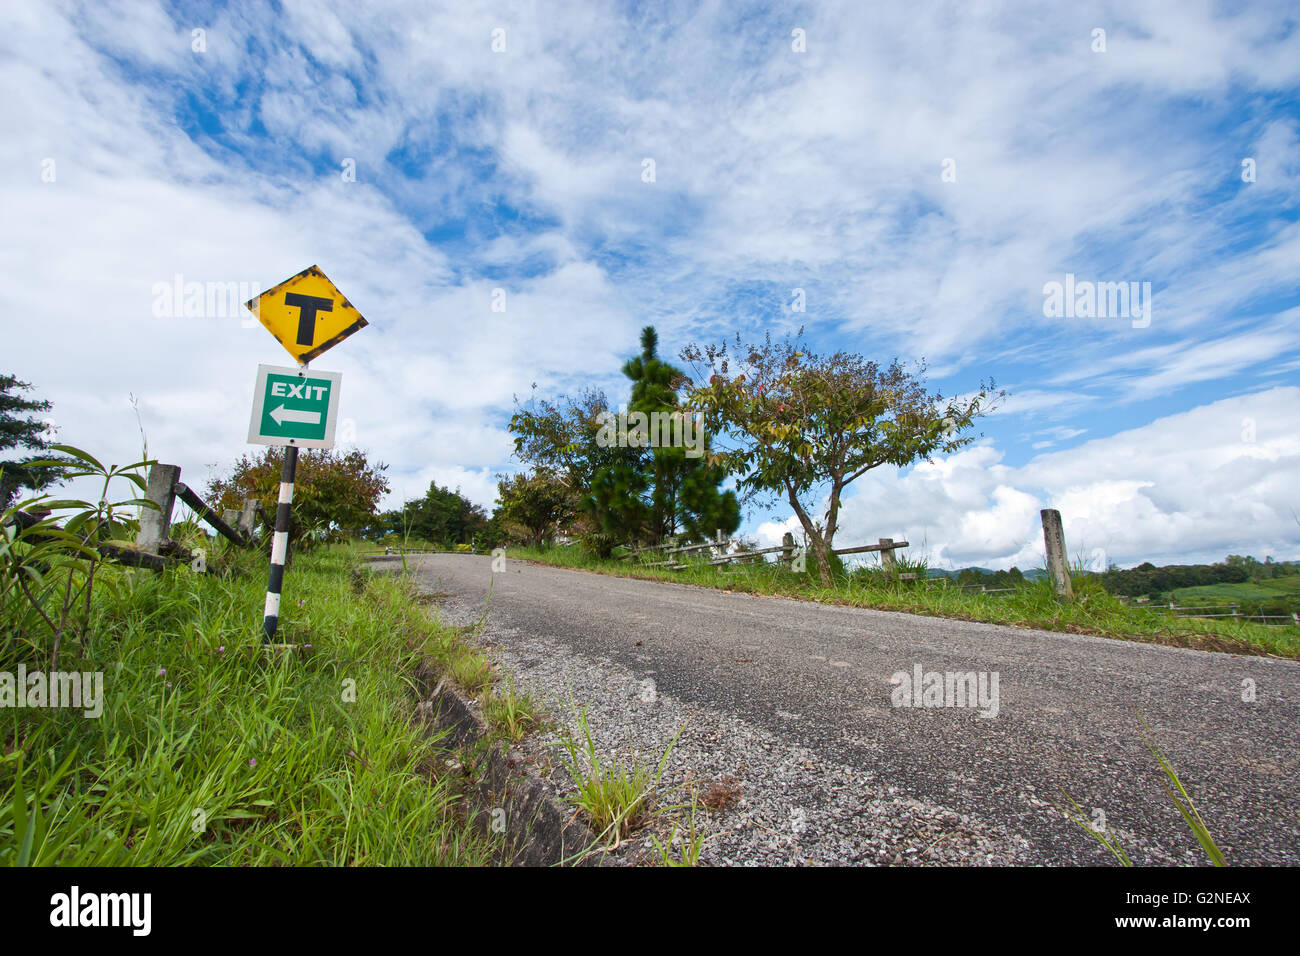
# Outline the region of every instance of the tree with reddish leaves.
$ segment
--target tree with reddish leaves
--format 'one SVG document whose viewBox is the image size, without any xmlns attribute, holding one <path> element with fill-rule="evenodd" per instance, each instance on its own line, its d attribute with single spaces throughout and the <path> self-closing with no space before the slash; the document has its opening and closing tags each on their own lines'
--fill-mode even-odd
<svg viewBox="0 0 1300 956">
<path fill-rule="evenodd" d="M 923 385 L 924 365 L 910 373 L 896 359 L 886 367 L 845 351 L 824 355 L 803 351 L 792 339 L 774 344 L 769 334 L 762 345 L 742 346 L 738 335 L 732 352 L 726 346 L 688 346 L 680 355 L 697 373 L 685 398 L 687 405 L 703 413 L 711 435 L 727 437 L 732 447 L 714 452 L 709 458 L 738 477 L 738 487 L 751 492 L 775 494 L 788 502 L 806 533 L 823 585 L 832 584 L 831 558 L 844 488 L 871 469 L 888 464 L 902 467 L 937 453 L 950 453 L 972 442 L 975 436 L 961 437 L 1002 393 L 994 393 L 991 381 L 962 401 L 928 393 Z M 824 495 L 828 504 L 820 518 L 813 517 L 817 502 Z"/>
<path fill-rule="evenodd" d="M 378 504 L 389 488 L 385 463 L 369 463 L 364 451 L 353 450 L 346 453 L 317 449 L 301 449 L 298 456 L 289 537 L 291 543 L 306 540 L 323 540 L 359 535 L 376 520 Z M 256 498 L 261 502 L 264 515 L 273 517 L 276 511 L 284 450 L 278 447 L 268 447 L 259 453 L 244 454 L 234 465 L 229 476 L 209 482 L 206 500 L 217 510 L 240 507 L 246 498 Z"/>
</svg>

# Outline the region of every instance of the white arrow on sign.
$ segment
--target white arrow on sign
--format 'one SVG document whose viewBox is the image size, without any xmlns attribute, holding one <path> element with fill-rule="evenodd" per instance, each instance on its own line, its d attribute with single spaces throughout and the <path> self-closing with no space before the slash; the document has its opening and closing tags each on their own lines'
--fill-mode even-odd
<svg viewBox="0 0 1300 956">
<path fill-rule="evenodd" d="M 286 421 L 307 424 L 319 424 L 321 420 L 320 412 L 305 411 L 285 408 L 282 404 L 270 412 L 270 415 L 277 425 L 281 425 Z"/>
</svg>

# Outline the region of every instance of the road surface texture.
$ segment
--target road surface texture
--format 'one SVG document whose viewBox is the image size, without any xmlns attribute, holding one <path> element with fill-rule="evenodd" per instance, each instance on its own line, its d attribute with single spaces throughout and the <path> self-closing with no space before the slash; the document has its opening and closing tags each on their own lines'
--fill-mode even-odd
<svg viewBox="0 0 1300 956">
<path fill-rule="evenodd" d="M 544 697 L 560 725 L 573 726 L 577 706 L 587 706 L 592 733 L 607 756 L 639 754 L 654 762 L 680 729 L 664 780 L 666 786 L 692 785 L 724 807 L 701 817 L 710 837 L 700 862 L 716 864 L 1100 864 L 1115 862 L 1108 852 L 1058 810 L 1065 790 L 1142 865 L 1205 864 L 1206 859 L 1164 789 L 1164 777 L 1143 741 L 1135 707 L 1176 769 L 1231 864 L 1300 864 L 1300 772 L 1300 662 L 1186 650 L 1091 637 L 844 607 L 607 576 L 507 560 L 505 571 L 493 574 L 490 557 L 445 554 L 416 557 L 411 567 L 450 623 L 487 622 L 476 640 L 514 682 Z M 894 706 L 901 690 L 892 675 L 919 667 L 924 672 L 972 672 L 998 678 L 997 716 L 981 716 L 979 706 Z M 648 842 L 641 833 L 620 849 L 629 862 L 644 858 Z M 562 769 L 549 775 L 561 795 L 573 787 Z M 533 740 L 534 766 L 555 750 Z M 684 786 L 664 802 L 683 800 Z"/>
</svg>

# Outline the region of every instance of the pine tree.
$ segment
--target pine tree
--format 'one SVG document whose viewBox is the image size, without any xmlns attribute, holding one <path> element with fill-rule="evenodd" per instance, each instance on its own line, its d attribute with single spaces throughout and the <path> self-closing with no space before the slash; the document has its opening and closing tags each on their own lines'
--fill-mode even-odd
<svg viewBox="0 0 1300 956">
<path fill-rule="evenodd" d="M 50 411 L 52 404 L 47 400 L 34 400 L 23 397 L 18 392 L 30 390 L 32 386 L 12 375 L 0 374 L 0 454 L 5 457 L 0 459 L 0 509 L 7 508 L 21 487 L 38 491 L 57 480 L 61 470 L 51 467 L 32 467 L 32 462 L 58 457 L 41 454 L 28 454 L 11 459 L 5 454 L 11 450 L 25 450 L 36 453 L 50 447 L 46 422 L 30 416 L 37 413 Z"/>
<path fill-rule="evenodd" d="M 626 541 L 646 540 L 661 541 L 677 534 L 694 541 L 712 536 L 717 530 L 730 534 L 740 525 L 739 505 L 733 492 L 720 492 L 719 486 L 726 476 L 721 468 L 707 464 L 707 442 L 698 457 L 688 456 L 686 447 L 674 445 L 622 449 L 619 461 L 596 472 L 585 505 L 603 531 Z M 685 377 L 681 371 L 657 356 L 657 333 L 651 325 L 641 331 L 641 354 L 628 361 L 621 370 L 633 383 L 628 412 L 684 414 L 676 390 Z"/>
</svg>

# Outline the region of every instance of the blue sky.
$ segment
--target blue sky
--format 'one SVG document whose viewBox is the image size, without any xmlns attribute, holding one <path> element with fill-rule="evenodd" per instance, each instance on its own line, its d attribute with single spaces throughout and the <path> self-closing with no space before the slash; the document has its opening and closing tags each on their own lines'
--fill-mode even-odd
<svg viewBox="0 0 1300 956">
<path fill-rule="evenodd" d="M 138 448 L 134 394 L 153 453 L 202 478 L 242 453 L 254 367 L 287 358 L 266 332 L 238 315 L 157 315 L 155 286 L 172 280 L 252 283 L 259 291 L 315 262 L 352 298 L 372 325 L 316 363 L 343 372 L 346 436 L 389 464 L 396 499 L 440 481 L 490 507 L 496 473 L 513 469 L 506 426 L 514 398 L 603 386 L 618 401 L 627 393 L 618 371 L 644 324 L 656 324 L 668 356 L 684 345 L 804 329 L 813 349 L 928 362 L 932 387 L 960 395 L 991 376 L 1010 393 L 972 448 L 915 468 L 872 473 L 848 493 L 841 543 L 906 536 L 937 565 L 1031 566 L 1042 557 L 1037 509 L 1060 507 L 1073 552 L 1122 564 L 1220 559 L 1230 551 L 1300 558 L 1300 413 L 1300 34 L 1287 4 L 1085 3 L 1048 11 L 1039 4 L 559 4 L 10 2 L 0 5 L 3 237 L 4 368 L 40 386 L 62 438 L 124 461 Z M 1046 316 L 1043 286 L 1069 274 L 1093 282 L 1151 283 L 1151 319 Z M 780 509 L 748 516 L 745 531 L 776 541 L 791 517 Z M 795 288 L 805 290 L 806 312 L 791 311 Z"/>
</svg>

